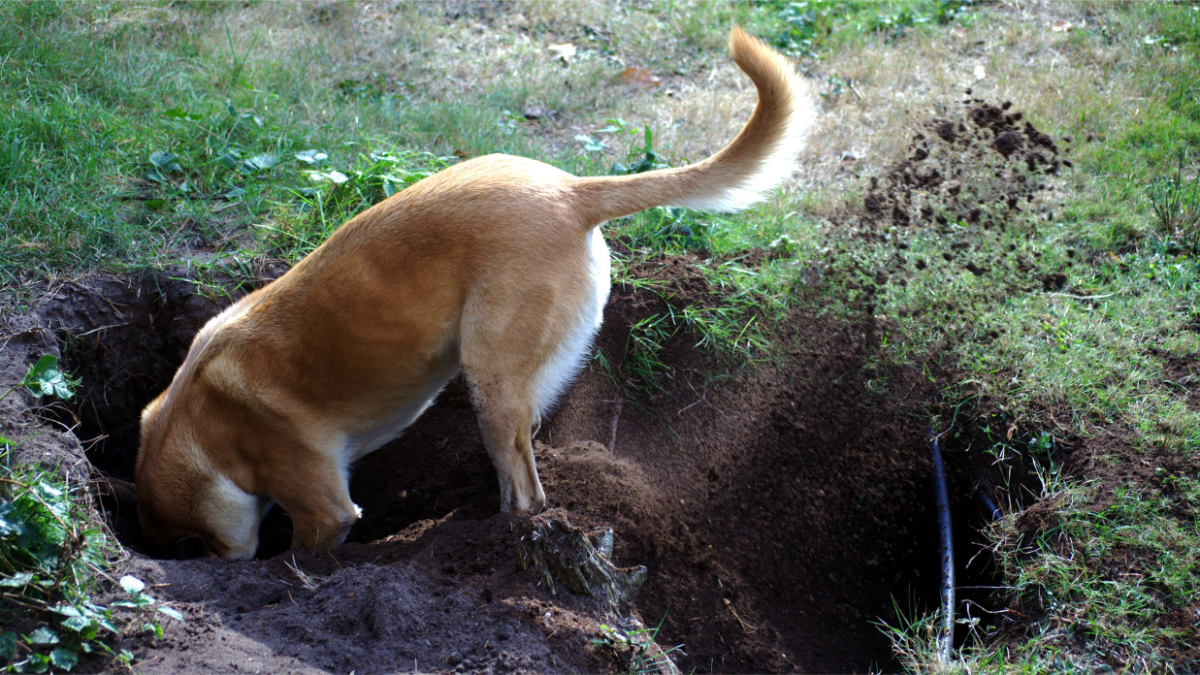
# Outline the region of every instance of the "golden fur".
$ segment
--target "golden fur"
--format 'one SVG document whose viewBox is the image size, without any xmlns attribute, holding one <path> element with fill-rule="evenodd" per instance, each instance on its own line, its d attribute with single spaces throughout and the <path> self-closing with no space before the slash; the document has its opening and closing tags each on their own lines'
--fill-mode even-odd
<svg viewBox="0 0 1200 675">
<path fill-rule="evenodd" d="M 169 388 L 145 408 L 137 469 L 138 509 L 145 537 L 161 547 L 197 535 L 210 555 L 247 557 L 255 553 L 259 521 L 273 500 L 287 510 L 294 524 L 294 545 L 320 550 L 339 545 L 360 514 L 347 490 L 350 463 L 394 437 L 430 404 L 447 381 L 461 371 L 468 382 L 486 446 L 500 476 L 502 509 L 522 514 L 539 511 L 545 503 L 531 448 L 531 429 L 577 371 L 595 333 L 608 291 L 608 253 L 596 227 L 606 220 L 665 204 L 719 210 L 743 208 L 789 175 L 815 111 L 805 87 L 782 57 L 735 27 L 729 40 L 732 57 L 758 88 L 759 102 L 750 121 L 731 144 L 709 159 L 686 167 L 619 177 L 578 178 L 546 164 L 518 157 L 493 155 L 462 162 L 420 182 L 353 218 L 280 279 L 249 295 L 209 322 L 199 333 Z"/>
</svg>

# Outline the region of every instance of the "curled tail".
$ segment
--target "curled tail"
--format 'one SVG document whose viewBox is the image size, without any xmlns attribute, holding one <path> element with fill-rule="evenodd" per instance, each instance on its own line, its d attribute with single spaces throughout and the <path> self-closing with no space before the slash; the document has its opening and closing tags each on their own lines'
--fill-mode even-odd
<svg viewBox="0 0 1200 675">
<path fill-rule="evenodd" d="M 729 43 L 732 58 L 754 83 L 758 91 L 758 103 L 751 118 L 734 140 L 717 154 L 690 166 L 626 176 L 580 178 L 574 186 L 575 208 L 583 224 L 589 228 L 609 219 L 635 213 L 655 206 L 670 205 L 705 210 L 730 212 L 743 209 L 763 198 L 762 193 L 775 187 L 791 174 L 816 114 L 815 106 L 807 85 L 803 83 L 783 56 L 736 26 L 731 32 Z"/>
</svg>

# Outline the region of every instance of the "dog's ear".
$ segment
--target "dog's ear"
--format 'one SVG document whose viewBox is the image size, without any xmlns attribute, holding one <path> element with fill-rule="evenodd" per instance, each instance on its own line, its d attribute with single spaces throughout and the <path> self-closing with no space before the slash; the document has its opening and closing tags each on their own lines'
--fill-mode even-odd
<svg viewBox="0 0 1200 675">
<path fill-rule="evenodd" d="M 176 540 L 174 546 L 175 558 L 181 560 L 187 560 L 205 557 L 208 555 L 208 548 L 201 537 L 196 535 L 189 535 Z"/>
</svg>

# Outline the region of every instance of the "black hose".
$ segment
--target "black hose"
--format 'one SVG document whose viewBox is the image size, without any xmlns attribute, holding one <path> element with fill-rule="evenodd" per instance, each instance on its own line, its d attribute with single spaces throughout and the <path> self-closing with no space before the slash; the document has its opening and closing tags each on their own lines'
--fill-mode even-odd
<svg viewBox="0 0 1200 675">
<path fill-rule="evenodd" d="M 990 516 L 993 521 L 1000 519 L 1003 515 L 999 508 L 995 503 L 982 488 L 977 490 L 978 495 L 988 510 Z"/>
<path fill-rule="evenodd" d="M 950 511 L 942 458 L 937 436 L 932 428 L 927 431 L 929 438 L 928 446 L 931 460 L 940 534 L 940 547 L 942 563 L 941 576 L 942 630 L 938 640 L 939 656 L 943 665 L 949 664 L 954 635 L 955 609 L 955 578 Z"/>
</svg>

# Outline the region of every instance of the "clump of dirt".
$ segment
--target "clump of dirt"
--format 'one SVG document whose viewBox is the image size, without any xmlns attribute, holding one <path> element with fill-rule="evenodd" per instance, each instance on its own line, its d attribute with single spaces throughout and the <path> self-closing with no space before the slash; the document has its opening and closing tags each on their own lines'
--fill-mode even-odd
<svg viewBox="0 0 1200 675">
<path fill-rule="evenodd" d="M 1070 161 L 1060 156 L 1060 148 L 1050 136 L 1040 131 L 1018 111 L 1011 111 L 1011 101 L 997 107 L 977 98 L 964 100 L 960 114 L 930 120 L 910 140 L 908 156 L 885 171 L 881 176 L 872 178 L 862 206 L 868 223 L 907 227 L 920 225 L 945 227 L 951 222 L 978 224 L 985 228 L 1005 228 L 1013 217 L 1047 188 L 1042 179 L 1072 166 Z"/>
</svg>

